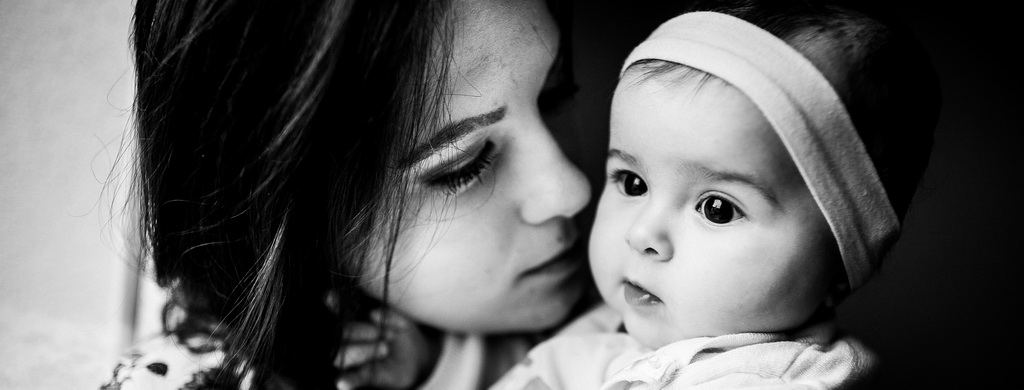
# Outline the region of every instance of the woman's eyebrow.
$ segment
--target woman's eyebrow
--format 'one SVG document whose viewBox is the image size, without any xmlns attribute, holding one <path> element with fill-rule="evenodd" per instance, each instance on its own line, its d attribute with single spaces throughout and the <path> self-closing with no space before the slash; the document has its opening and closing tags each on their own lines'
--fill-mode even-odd
<svg viewBox="0 0 1024 390">
<path fill-rule="evenodd" d="M 478 115 L 469 117 L 444 125 L 433 135 L 426 141 L 414 147 L 410 153 L 400 161 L 400 167 L 407 168 L 426 158 L 437 148 L 441 145 L 451 144 L 466 136 L 470 133 L 481 128 L 489 126 L 502 120 L 505 116 L 508 107 L 504 105 L 492 111 Z"/>
</svg>

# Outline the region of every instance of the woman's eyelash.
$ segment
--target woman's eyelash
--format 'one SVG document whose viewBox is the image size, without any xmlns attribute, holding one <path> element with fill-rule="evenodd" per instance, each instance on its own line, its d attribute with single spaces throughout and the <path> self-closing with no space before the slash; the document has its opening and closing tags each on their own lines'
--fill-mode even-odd
<svg viewBox="0 0 1024 390">
<path fill-rule="evenodd" d="M 494 143 L 487 141 L 481 151 L 473 160 L 451 172 L 443 173 L 428 179 L 427 184 L 432 187 L 441 188 L 449 195 L 454 195 L 477 180 L 481 175 L 493 162 L 497 154 L 494 151 Z"/>
</svg>

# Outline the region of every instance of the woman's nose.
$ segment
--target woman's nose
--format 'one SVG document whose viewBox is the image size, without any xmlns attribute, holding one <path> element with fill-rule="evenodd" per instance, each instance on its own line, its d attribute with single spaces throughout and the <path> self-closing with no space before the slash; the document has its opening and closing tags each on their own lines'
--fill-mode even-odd
<svg viewBox="0 0 1024 390">
<path fill-rule="evenodd" d="M 669 230 L 664 222 L 668 219 L 667 212 L 658 208 L 656 204 L 648 203 L 634 221 L 627 232 L 626 239 L 627 244 L 643 258 L 658 261 L 669 261 L 673 256 L 673 250 L 669 236 Z"/>
<path fill-rule="evenodd" d="M 520 184 L 526 186 L 523 196 L 523 202 L 520 213 L 524 221 L 531 224 L 542 224 L 554 218 L 572 217 L 581 211 L 590 200 L 590 186 L 585 176 L 564 154 L 550 134 L 545 130 L 537 152 L 528 164 L 532 167 L 520 181 Z"/>
</svg>

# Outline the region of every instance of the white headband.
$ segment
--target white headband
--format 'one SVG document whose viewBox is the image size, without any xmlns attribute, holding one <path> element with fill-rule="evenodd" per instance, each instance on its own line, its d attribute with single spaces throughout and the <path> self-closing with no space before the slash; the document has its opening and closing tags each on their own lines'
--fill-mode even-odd
<svg viewBox="0 0 1024 390">
<path fill-rule="evenodd" d="M 696 68 L 722 79 L 741 91 L 759 108 L 780 137 L 830 226 L 838 244 L 852 290 L 866 282 L 877 268 L 883 254 L 899 234 L 899 222 L 873 165 L 837 93 L 815 66 L 789 45 L 765 30 L 736 17 L 714 12 L 693 12 L 676 17 L 659 26 L 649 38 L 632 51 L 619 74 L 638 60 L 655 59 L 673 62 Z"/>
</svg>

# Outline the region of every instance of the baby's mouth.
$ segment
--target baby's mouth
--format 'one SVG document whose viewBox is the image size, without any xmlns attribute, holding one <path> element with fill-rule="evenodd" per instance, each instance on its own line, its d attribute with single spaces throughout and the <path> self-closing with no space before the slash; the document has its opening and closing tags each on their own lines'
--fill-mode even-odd
<svg viewBox="0 0 1024 390">
<path fill-rule="evenodd" d="M 624 296 L 627 303 L 635 307 L 646 307 L 653 306 L 662 302 L 658 297 L 634 282 L 625 279 L 624 284 Z"/>
</svg>

